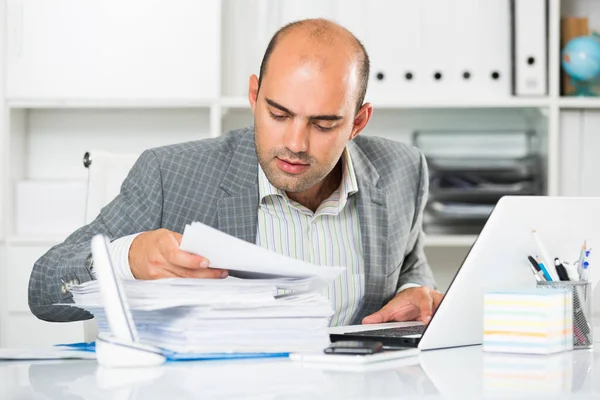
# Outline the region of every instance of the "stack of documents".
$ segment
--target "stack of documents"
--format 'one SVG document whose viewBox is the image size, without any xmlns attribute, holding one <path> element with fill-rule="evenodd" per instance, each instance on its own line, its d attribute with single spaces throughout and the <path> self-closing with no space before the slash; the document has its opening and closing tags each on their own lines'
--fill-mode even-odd
<svg viewBox="0 0 600 400">
<path fill-rule="evenodd" d="M 483 347 L 484 351 L 518 353 L 549 354 L 573 349 L 573 338 L 572 297 L 569 290 L 563 289 L 547 289 L 513 292 L 489 293 L 484 296 L 484 330 Z"/>
<path fill-rule="evenodd" d="M 252 280 L 229 277 L 223 280 L 190 279 L 176 278 L 153 281 L 122 281 L 141 342 L 177 352 L 287 352 L 326 347 L 328 343 L 327 328 L 329 318 L 332 314 L 330 303 L 318 293 L 308 290 L 317 283 L 314 278 L 295 279 L 291 278 L 262 279 Z M 90 311 L 96 318 L 100 332 L 108 332 L 109 328 L 101 301 L 98 281 L 91 281 L 72 288 L 75 304 Z M 277 295 L 282 290 L 300 293 Z"/>
<path fill-rule="evenodd" d="M 211 266 L 230 270 L 230 276 L 225 279 L 194 279 L 174 278 L 151 281 L 121 281 L 127 302 L 141 342 L 179 353 L 283 353 L 320 350 L 329 344 L 328 327 L 329 319 L 333 313 L 329 300 L 322 296 L 323 288 L 344 269 L 339 267 L 323 267 L 288 258 L 225 234 L 204 225 L 195 223 L 186 228 L 181 245 L 182 250 L 203 255 L 211 261 Z M 91 281 L 71 288 L 76 306 L 87 310 L 95 316 L 101 333 L 110 331 L 103 304 L 98 281 Z"/>
</svg>

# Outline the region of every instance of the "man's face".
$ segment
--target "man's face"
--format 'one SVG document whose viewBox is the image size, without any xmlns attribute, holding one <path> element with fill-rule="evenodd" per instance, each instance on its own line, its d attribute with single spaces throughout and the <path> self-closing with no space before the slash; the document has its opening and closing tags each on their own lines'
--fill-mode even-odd
<svg viewBox="0 0 600 400">
<path fill-rule="evenodd" d="M 298 49 L 282 42 L 277 47 L 271 56 L 254 109 L 255 138 L 258 160 L 271 184 L 284 191 L 296 193 L 305 191 L 322 181 L 334 168 L 353 132 L 356 102 L 357 79 L 353 63 L 346 60 L 322 59 L 298 60 Z M 250 87 L 252 93 L 252 77 Z"/>
</svg>

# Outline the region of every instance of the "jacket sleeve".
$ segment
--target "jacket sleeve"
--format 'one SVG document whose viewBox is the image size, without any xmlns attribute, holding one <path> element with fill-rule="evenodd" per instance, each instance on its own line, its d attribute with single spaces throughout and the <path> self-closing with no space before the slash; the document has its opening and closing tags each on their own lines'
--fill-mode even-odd
<svg viewBox="0 0 600 400">
<path fill-rule="evenodd" d="M 102 209 L 94 221 L 71 234 L 63 243 L 53 247 L 34 264 L 29 283 L 28 301 L 31 312 L 40 319 L 55 322 L 75 321 L 93 318 L 87 311 L 69 305 L 55 305 L 59 303 L 74 303 L 68 284 L 79 284 L 91 280 L 93 267 L 90 244 L 93 236 L 102 233 L 112 240 L 131 234 L 160 228 L 162 219 L 162 179 L 158 161 L 154 153 L 150 150 L 144 152 L 137 161 L 122 184 L 120 192 L 114 200 Z"/>
<path fill-rule="evenodd" d="M 436 288 L 436 284 L 431 270 L 428 264 L 424 251 L 423 214 L 428 197 L 429 182 L 429 178 L 426 161 L 424 156 L 421 152 L 420 157 L 420 174 L 416 199 L 415 216 L 409 237 L 408 251 L 403 263 L 396 290 L 406 284 L 416 284 L 432 288 Z"/>
</svg>

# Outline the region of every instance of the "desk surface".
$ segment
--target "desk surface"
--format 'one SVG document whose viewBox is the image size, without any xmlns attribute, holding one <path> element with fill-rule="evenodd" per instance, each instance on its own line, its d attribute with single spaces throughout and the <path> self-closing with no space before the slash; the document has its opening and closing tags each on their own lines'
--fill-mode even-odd
<svg viewBox="0 0 600 400">
<path fill-rule="evenodd" d="M 342 370 L 320 366 L 309 367 L 286 359 L 174 363 L 155 368 L 137 369 L 106 369 L 99 367 L 95 361 L 19 362 L 0 362 L 0 399 L 193 399 L 201 398 L 236 399 L 333 399 L 378 398 L 477 399 L 484 398 L 503 399 L 510 398 L 577 399 L 600 398 L 600 350 L 581 350 L 549 356 L 525 356 L 485 353 L 479 346 L 423 352 L 419 356 L 361 370 Z"/>
</svg>

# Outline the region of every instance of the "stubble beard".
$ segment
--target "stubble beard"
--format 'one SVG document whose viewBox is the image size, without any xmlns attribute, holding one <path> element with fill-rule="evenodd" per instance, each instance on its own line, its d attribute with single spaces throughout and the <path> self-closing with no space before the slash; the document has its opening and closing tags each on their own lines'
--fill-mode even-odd
<svg viewBox="0 0 600 400">
<path fill-rule="evenodd" d="M 325 171 L 317 165 L 313 157 L 305 153 L 296 153 L 292 152 L 286 148 L 273 149 L 267 152 L 264 151 L 260 148 L 258 139 L 256 134 L 255 139 L 255 145 L 258 161 L 270 183 L 275 187 L 286 192 L 295 193 L 306 191 L 321 181 L 328 175 L 330 171 Z M 302 163 L 310 165 L 308 170 L 302 174 L 297 175 L 293 175 L 281 170 L 276 164 L 276 158 L 286 159 L 292 161 L 298 161 Z"/>
</svg>

